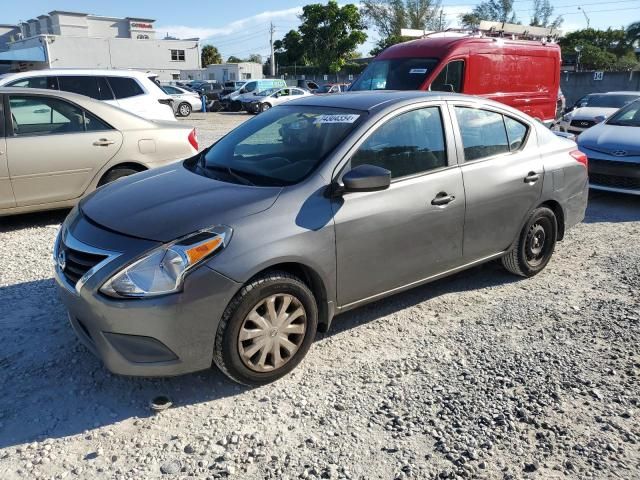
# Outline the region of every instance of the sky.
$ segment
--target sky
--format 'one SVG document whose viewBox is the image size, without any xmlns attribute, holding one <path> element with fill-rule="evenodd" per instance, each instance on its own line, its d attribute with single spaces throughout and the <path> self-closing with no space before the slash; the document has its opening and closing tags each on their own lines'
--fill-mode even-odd
<svg viewBox="0 0 640 480">
<path fill-rule="evenodd" d="M 139 17 L 156 19 L 156 37 L 160 38 L 167 34 L 180 38 L 198 37 L 203 40 L 203 44 L 210 43 L 217 46 L 225 59 L 232 55 L 243 58 L 253 53 L 261 54 L 265 59 L 269 52 L 269 26 L 272 21 L 276 29 L 275 38 L 281 38 L 288 30 L 296 28 L 299 23 L 298 17 L 304 4 L 325 2 L 321 0 L 307 2 L 296 0 L 244 0 L 240 1 L 220 0 L 203 0 L 185 3 L 165 0 L 111 0 L 107 2 L 87 0 L 29 0 L 25 2 L 6 0 L 0 10 L 0 23 L 16 23 L 45 14 L 54 9 L 120 17 Z M 587 27 L 587 20 L 579 6 L 585 11 L 593 28 L 622 27 L 634 21 L 640 21 L 640 0 L 552 0 L 556 15 L 561 13 L 564 19 L 563 30 L 570 31 Z M 441 0 L 450 27 L 456 27 L 458 15 L 469 11 L 481 0 Z M 514 8 L 519 20 L 526 24 L 530 18 L 533 0 L 515 0 Z M 378 38 L 374 30 L 368 30 L 369 40 L 357 50 L 366 56 Z M 343 0 L 339 3 L 349 3 Z"/>
</svg>

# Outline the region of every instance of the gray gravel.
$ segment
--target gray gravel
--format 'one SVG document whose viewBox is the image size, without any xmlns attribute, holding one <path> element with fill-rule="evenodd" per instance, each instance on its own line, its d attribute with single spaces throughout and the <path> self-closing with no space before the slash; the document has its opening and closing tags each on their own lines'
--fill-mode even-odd
<svg viewBox="0 0 640 480">
<path fill-rule="evenodd" d="M 215 370 L 169 379 L 141 379 L 112 376 L 73 336 L 55 294 L 49 258 L 55 232 L 65 213 L 45 213 L 0 219 L 0 446 L 0 479 L 110 479 L 199 478 L 278 479 L 317 478 L 390 479 L 481 478 L 495 479 L 640 478 L 640 356 L 638 349 L 640 338 L 640 198 L 595 192 L 591 198 L 586 222 L 570 232 L 544 273 L 528 281 L 512 277 L 492 263 L 338 316 L 330 332 L 319 336 L 304 362 L 291 375 L 269 386 L 249 390 L 231 383 Z M 159 394 L 171 397 L 173 408 L 153 415 L 148 403 Z M 219 124 L 206 133 L 215 137 Z"/>
</svg>

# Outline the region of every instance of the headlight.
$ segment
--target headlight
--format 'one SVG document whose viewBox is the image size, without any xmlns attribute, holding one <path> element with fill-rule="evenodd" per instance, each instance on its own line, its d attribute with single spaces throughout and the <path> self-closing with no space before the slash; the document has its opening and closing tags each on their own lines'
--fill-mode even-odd
<svg viewBox="0 0 640 480">
<path fill-rule="evenodd" d="M 225 226 L 218 226 L 211 229 L 203 230 L 182 238 L 153 250 L 112 276 L 100 289 L 102 293 L 114 297 L 146 297 L 162 295 L 176 292 L 180 289 L 186 273 L 205 260 L 221 250 L 227 245 L 231 237 L 232 229 Z"/>
<path fill-rule="evenodd" d="M 569 114 L 565 114 L 562 118 L 563 121 L 568 122 L 571 120 L 571 115 Z"/>
</svg>

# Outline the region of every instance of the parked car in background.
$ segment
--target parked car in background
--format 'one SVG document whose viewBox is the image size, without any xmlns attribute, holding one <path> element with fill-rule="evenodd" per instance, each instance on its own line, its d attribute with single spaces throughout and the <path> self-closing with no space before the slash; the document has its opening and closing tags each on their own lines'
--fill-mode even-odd
<svg viewBox="0 0 640 480">
<path fill-rule="evenodd" d="M 374 59 L 352 85 L 349 91 L 368 90 L 426 90 L 464 93 L 481 96 L 503 103 L 518 109 L 549 126 L 555 122 L 560 76 L 560 48 L 556 43 L 500 38 L 482 37 L 461 33 L 445 32 L 394 45 L 386 49 Z"/>
<path fill-rule="evenodd" d="M 176 122 L 149 121 L 108 104 L 79 95 L 62 91 L 12 87 L 0 89 L 0 130 L 0 215 L 69 207 L 73 205 L 84 195 L 118 178 L 167 164 L 175 160 L 193 155 L 198 149 L 195 129 Z"/>
<path fill-rule="evenodd" d="M 297 79 L 297 87 L 306 90 L 313 92 L 319 88 L 319 86 L 316 82 L 308 80 L 301 79 Z"/>
<path fill-rule="evenodd" d="M 606 120 L 589 129 L 578 137 L 579 149 L 589 157 L 589 177 L 590 187 L 594 189 L 612 191 L 640 195 L 640 100 L 636 100 L 616 112 Z"/>
<path fill-rule="evenodd" d="M 240 125 L 201 154 L 180 163 L 108 185 L 82 201 L 64 222 L 54 247 L 58 289 L 76 334 L 116 374 L 151 376 L 174 375 L 210 368 L 214 363 L 234 381 L 252 385 L 266 384 L 290 372 L 304 357 L 319 330 L 326 331 L 338 313 L 494 259 L 500 259 L 508 271 L 528 278 L 544 270 L 564 232 L 584 218 L 588 193 L 586 157 L 573 142 L 556 136 L 536 120 L 502 104 L 469 96 L 418 92 L 376 92 L 305 97 L 291 101 Z M 65 259 L 88 258 L 82 265 Z"/>
<path fill-rule="evenodd" d="M 185 89 L 186 88 L 170 85 L 162 85 L 163 90 L 173 98 L 173 102 L 175 114 L 182 117 L 188 117 L 193 110 L 198 111 L 202 110 L 202 101 L 200 95 L 196 92 Z"/>
<path fill-rule="evenodd" d="M 313 93 L 318 94 L 329 94 L 347 92 L 349 85 L 340 83 L 331 83 L 329 84 L 325 84 L 316 89 Z"/>
<path fill-rule="evenodd" d="M 201 96 L 203 95 L 206 96 L 208 101 L 216 101 L 220 99 L 223 90 L 221 85 L 217 82 L 213 81 L 201 81 L 203 82 L 194 83 L 190 88 Z"/>
<path fill-rule="evenodd" d="M 250 113 L 258 113 L 263 112 L 273 107 L 287 102 L 294 99 L 312 95 L 310 92 L 301 88 L 293 87 L 286 87 L 288 88 L 276 89 L 270 89 L 255 95 L 253 100 L 249 100 L 243 103 L 244 110 Z"/>
<path fill-rule="evenodd" d="M 242 103 L 250 100 L 258 92 L 273 88 L 283 88 L 287 86 L 286 82 L 281 79 L 260 79 L 258 80 L 251 80 L 243 83 L 241 87 L 234 91 L 222 97 L 221 102 L 225 109 L 231 111 L 238 111 L 242 110 Z"/>
<path fill-rule="evenodd" d="M 602 121 L 622 107 L 640 97 L 640 91 L 635 92 L 631 91 L 622 91 L 618 92 L 612 92 L 591 94 L 584 97 L 580 100 L 579 107 L 569 112 L 563 116 L 559 126 L 561 130 L 567 132 L 575 134 L 580 134 L 589 128 Z"/>
<path fill-rule="evenodd" d="M 170 95 L 164 92 L 156 81 L 156 75 L 130 70 L 114 70 L 66 69 L 48 69 L 0 75 L 0 87 L 40 88 L 65 91 L 87 96 L 113 105 L 150 120 L 176 120 L 173 110 L 173 100 Z"/>
</svg>

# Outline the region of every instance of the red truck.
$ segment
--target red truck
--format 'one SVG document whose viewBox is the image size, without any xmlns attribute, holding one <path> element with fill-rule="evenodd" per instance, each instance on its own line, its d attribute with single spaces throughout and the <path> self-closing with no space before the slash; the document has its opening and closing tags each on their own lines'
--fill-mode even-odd
<svg viewBox="0 0 640 480">
<path fill-rule="evenodd" d="M 454 92 L 482 96 L 512 106 L 549 125 L 555 120 L 560 78 L 561 55 L 559 46 L 555 43 L 529 40 L 513 40 L 505 38 L 454 34 L 440 34 L 398 44 L 387 48 L 370 64 L 353 84 L 350 90 L 425 90 Z"/>
</svg>

